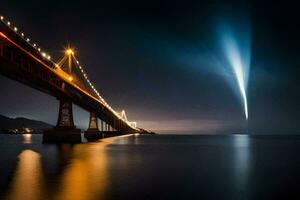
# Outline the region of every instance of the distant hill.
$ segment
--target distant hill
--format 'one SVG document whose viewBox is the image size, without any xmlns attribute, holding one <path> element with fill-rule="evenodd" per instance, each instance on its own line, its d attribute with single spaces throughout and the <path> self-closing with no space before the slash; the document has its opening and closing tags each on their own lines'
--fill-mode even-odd
<svg viewBox="0 0 300 200">
<path fill-rule="evenodd" d="M 22 128 L 26 127 L 34 130 L 38 130 L 52 128 L 53 126 L 44 122 L 40 121 L 33 120 L 25 118 L 20 117 L 18 118 L 11 118 L 1 115 L 0 116 L 0 130 L 5 130 L 9 129 Z"/>
</svg>

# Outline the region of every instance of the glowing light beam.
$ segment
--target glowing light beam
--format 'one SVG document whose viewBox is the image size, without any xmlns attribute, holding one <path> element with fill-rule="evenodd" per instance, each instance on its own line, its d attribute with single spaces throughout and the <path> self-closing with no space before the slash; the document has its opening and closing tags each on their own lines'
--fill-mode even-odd
<svg viewBox="0 0 300 200">
<path fill-rule="evenodd" d="M 248 119 L 248 111 L 247 88 L 248 80 L 250 65 L 250 36 L 249 32 L 241 31 L 246 35 L 238 35 L 234 32 L 228 27 L 223 27 L 221 37 L 222 45 L 224 53 L 229 65 L 232 70 L 237 82 L 239 91 L 241 97 L 243 102 L 244 112 L 246 119 Z"/>
</svg>

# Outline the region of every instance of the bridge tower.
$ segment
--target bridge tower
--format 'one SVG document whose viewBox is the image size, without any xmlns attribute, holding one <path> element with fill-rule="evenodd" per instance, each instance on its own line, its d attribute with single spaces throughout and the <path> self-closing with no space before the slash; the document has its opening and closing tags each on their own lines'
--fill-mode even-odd
<svg viewBox="0 0 300 200">
<path fill-rule="evenodd" d="M 75 127 L 73 117 L 72 100 L 67 98 L 68 97 L 58 97 L 59 103 L 59 109 L 58 118 L 56 126 L 52 129 L 44 131 L 44 141 L 47 142 L 67 141 L 72 142 L 81 142 L 81 130 Z M 70 48 L 65 51 L 65 56 L 58 62 L 60 67 L 67 58 L 68 60 L 68 67 L 67 72 L 68 70 L 67 79 L 70 81 L 74 80 L 73 79 L 72 68 L 72 56 L 74 55 L 74 51 Z M 66 89 L 64 82 L 63 85 L 62 90 Z"/>
<path fill-rule="evenodd" d="M 73 117 L 72 101 L 68 99 L 63 97 L 64 98 L 58 98 L 58 99 L 60 103 L 59 110 L 59 114 L 57 123 L 56 127 L 59 128 L 74 130 L 75 128 Z M 71 81 L 73 80 L 72 65 L 72 56 L 74 55 L 74 51 L 70 48 L 65 51 L 65 57 L 67 57 L 68 61 L 68 71 L 69 77 L 67 78 Z"/>
</svg>

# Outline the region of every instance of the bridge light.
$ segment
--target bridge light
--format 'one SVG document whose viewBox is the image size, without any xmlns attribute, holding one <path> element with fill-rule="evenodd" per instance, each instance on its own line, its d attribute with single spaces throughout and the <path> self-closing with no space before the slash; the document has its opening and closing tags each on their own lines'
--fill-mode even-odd
<svg viewBox="0 0 300 200">
<path fill-rule="evenodd" d="M 16 27 L 14 27 L 14 31 L 17 32 L 18 30 L 18 28 Z"/>
<path fill-rule="evenodd" d="M 0 16 L 0 19 L 3 20 L 4 20 L 4 17 L 2 16 Z"/>
<path fill-rule="evenodd" d="M 46 57 L 46 53 L 44 52 L 42 52 L 42 56 L 45 57 Z"/>
<path fill-rule="evenodd" d="M 39 53 L 41 50 L 39 47 L 38 49 Z"/>
<path fill-rule="evenodd" d="M 48 60 L 51 60 L 51 56 L 49 54 L 47 57 Z"/>
<path fill-rule="evenodd" d="M 11 26 L 9 25 L 11 24 L 9 20 L 7 23 L 8 26 Z"/>
<path fill-rule="evenodd" d="M 30 39 L 28 38 L 25 40 L 28 42 L 30 42 Z"/>
<path fill-rule="evenodd" d="M 33 47 L 36 47 L 36 44 L 34 42 Z"/>
<path fill-rule="evenodd" d="M 74 51 L 73 50 L 69 48 L 70 49 L 68 49 L 64 52 L 68 55 L 74 55 Z"/>
<path fill-rule="evenodd" d="M 72 75 L 71 77 L 70 75 L 68 78 L 69 81 L 72 81 L 73 79 Z"/>
<path fill-rule="evenodd" d="M 24 37 L 24 33 L 21 33 L 21 36 Z"/>
</svg>

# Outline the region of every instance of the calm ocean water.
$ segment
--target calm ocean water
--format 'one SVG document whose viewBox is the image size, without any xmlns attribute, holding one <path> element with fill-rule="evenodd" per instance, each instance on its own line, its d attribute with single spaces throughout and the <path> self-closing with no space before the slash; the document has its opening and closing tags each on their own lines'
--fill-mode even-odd
<svg viewBox="0 0 300 200">
<path fill-rule="evenodd" d="M 203 200 L 246 199 L 300 199 L 300 136 L 257 136 L 235 135 L 134 135 L 103 139 L 97 142 L 72 145 L 50 145 L 42 144 L 42 135 L 0 135 L 0 199 L 33 200 L 59 199 L 64 200 L 135 199 L 199 199 Z"/>
</svg>

